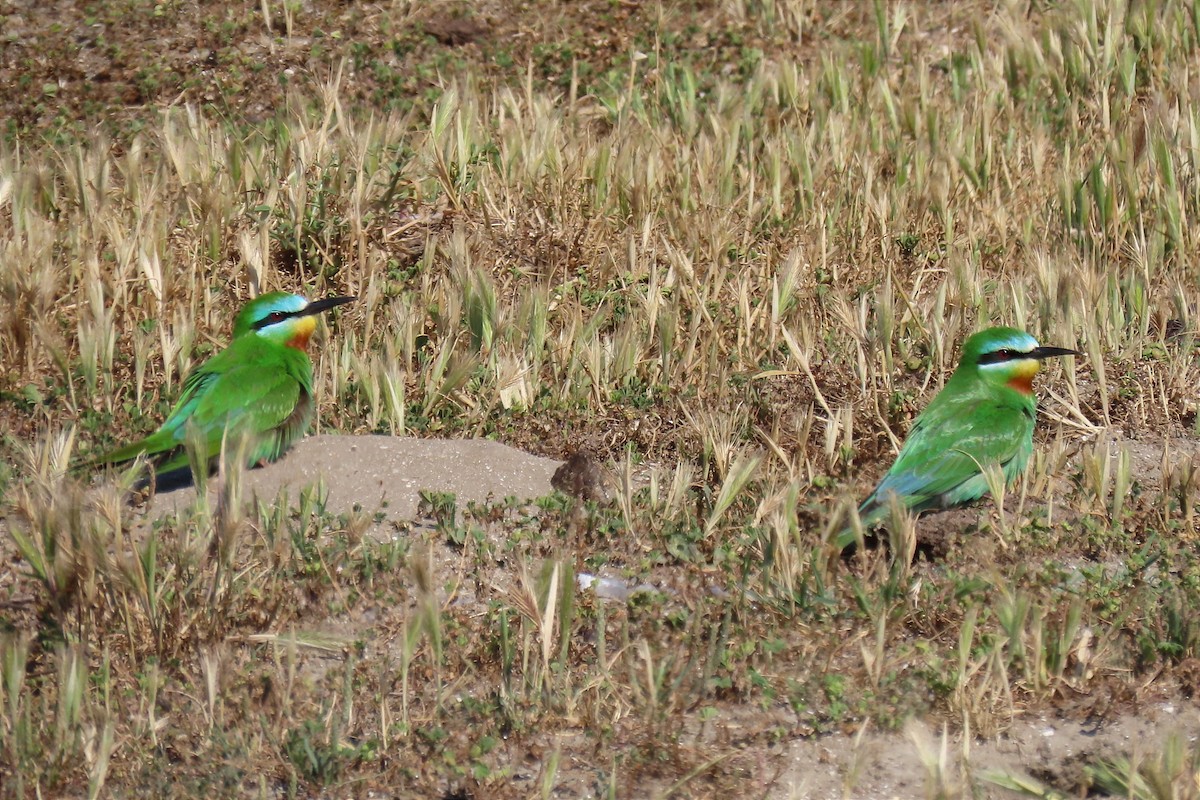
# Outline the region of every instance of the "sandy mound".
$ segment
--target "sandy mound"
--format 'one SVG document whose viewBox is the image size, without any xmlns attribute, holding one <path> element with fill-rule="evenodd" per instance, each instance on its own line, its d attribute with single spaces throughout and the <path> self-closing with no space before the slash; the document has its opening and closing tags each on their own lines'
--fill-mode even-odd
<svg viewBox="0 0 1200 800">
<path fill-rule="evenodd" d="M 416 517 L 420 491 L 455 493 L 460 508 L 469 501 L 501 500 L 509 495 L 528 500 L 551 493 L 550 478 L 561 462 L 535 456 L 486 439 L 436 440 L 379 436 L 317 435 L 300 441 L 282 460 L 245 473 L 243 495 L 270 502 L 283 490 L 294 503 L 301 489 L 322 480 L 328 491 L 327 508 L 334 513 L 348 512 L 356 503 L 366 512 L 384 511 L 390 520 L 408 520 Z M 149 506 L 150 518 L 186 507 L 196 499 L 194 490 L 188 487 L 156 495 Z"/>
</svg>

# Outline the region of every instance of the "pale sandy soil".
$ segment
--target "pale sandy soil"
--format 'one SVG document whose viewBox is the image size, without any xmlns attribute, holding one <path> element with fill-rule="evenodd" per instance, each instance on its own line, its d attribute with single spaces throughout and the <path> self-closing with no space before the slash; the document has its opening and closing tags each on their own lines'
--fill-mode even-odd
<svg viewBox="0 0 1200 800">
<path fill-rule="evenodd" d="M 410 521 L 417 515 L 420 491 L 454 493 L 460 506 L 468 502 L 501 501 L 509 495 L 528 500 L 551 493 L 550 479 L 561 462 L 531 455 L 489 440 L 436 440 L 374 436 L 316 435 L 299 442 L 282 460 L 245 473 L 244 492 L 265 501 L 273 500 L 281 490 L 286 490 L 294 503 L 299 490 L 321 481 L 327 491 L 327 509 L 335 514 L 346 512 L 357 506 L 367 513 L 382 512 L 389 521 Z M 148 509 L 151 517 L 194 502 L 195 494 L 191 487 L 156 495 Z"/>
</svg>

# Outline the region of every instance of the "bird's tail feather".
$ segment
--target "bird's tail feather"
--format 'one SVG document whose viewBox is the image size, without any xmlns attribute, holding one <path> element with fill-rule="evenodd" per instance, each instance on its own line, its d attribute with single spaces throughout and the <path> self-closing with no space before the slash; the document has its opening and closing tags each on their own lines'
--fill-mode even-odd
<svg viewBox="0 0 1200 800">
<path fill-rule="evenodd" d="M 160 430 L 144 438 L 109 451 L 85 461 L 81 466 L 92 467 L 108 464 L 114 464 L 131 460 L 143 454 L 151 457 L 172 451 L 181 445 L 175 437 L 173 431 L 164 431 Z"/>
<path fill-rule="evenodd" d="M 187 448 L 176 436 L 174 431 L 161 430 L 144 438 L 85 460 L 75 466 L 74 469 L 94 469 L 102 466 L 119 464 L 130 461 L 141 456 L 146 456 L 156 476 L 161 477 L 176 470 L 189 467 L 189 460 Z"/>
</svg>

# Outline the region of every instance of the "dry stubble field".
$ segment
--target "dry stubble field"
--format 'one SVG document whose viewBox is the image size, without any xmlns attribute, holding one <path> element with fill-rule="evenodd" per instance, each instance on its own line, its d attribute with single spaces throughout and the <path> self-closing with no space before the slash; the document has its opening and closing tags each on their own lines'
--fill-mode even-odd
<svg viewBox="0 0 1200 800">
<path fill-rule="evenodd" d="M 0 486 L 5 502 L 0 597 L 0 789 L 6 796 L 869 797 L 1079 796 L 1198 797 L 1194 693 L 1200 681 L 1196 312 L 1198 307 L 1200 11 L 1184 2 L 868 3 L 738 0 L 721 2 L 205 3 L 128 1 L 1 5 L 0 280 Z M 169 407 L 183 373 L 227 342 L 231 312 L 257 288 L 357 294 L 314 344 L 321 432 L 492 439 L 556 459 L 583 452 L 609 470 L 605 492 L 474 504 L 427 493 L 412 525 L 369 505 L 334 510 L 322 489 L 243 506 L 254 473 L 214 477 L 207 500 L 157 520 L 126 502 L 133 475 L 68 471 L 75 459 L 153 429 Z M 988 323 L 1014 324 L 1087 356 L 1049 365 L 1031 469 L 1004 499 L 898 526 L 885 544 L 843 560 L 827 543 L 840 517 L 883 473 L 914 416 L 946 380 L 964 336 Z M 620 602 L 578 588 L 585 572 L 648 588 Z M 1032 730 L 1083 729 L 1068 755 L 1028 740 Z M 998 769 L 979 754 L 1018 743 Z"/>
</svg>

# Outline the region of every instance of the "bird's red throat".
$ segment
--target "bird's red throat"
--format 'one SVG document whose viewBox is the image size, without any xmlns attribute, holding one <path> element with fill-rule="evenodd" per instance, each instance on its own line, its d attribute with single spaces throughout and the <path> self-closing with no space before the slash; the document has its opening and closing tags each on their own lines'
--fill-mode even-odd
<svg viewBox="0 0 1200 800">
<path fill-rule="evenodd" d="M 1034 359 L 1016 363 L 1010 378 L 1006 382 L 1007 386 L 1026 395 L 1033 395 L 1033 379 L 1040 369 L 1040 362 Z"/>
<path fill-rule="evenodd" d="M 1016 376 L 1009 380 L 1006 385 L 1024 394 L 1029 395 L 1033 395 L 1033 375 L 1027 376 Z"/>
<path fill-rule="evenodd" d="M 298 333 L 286 342 L 287 346 L 306 352 L 307 345 L 311 336 L 311 332 L 305 332 L 301 333 Z"/>
<path fill-rule="evenodd" d="M 316 328 L 316 319 L 310 316 L 297 319 L 293 328 L 293 335 L 284 343 L 289 347 L 305 352 L 309 341 Z"/>
</svg>

